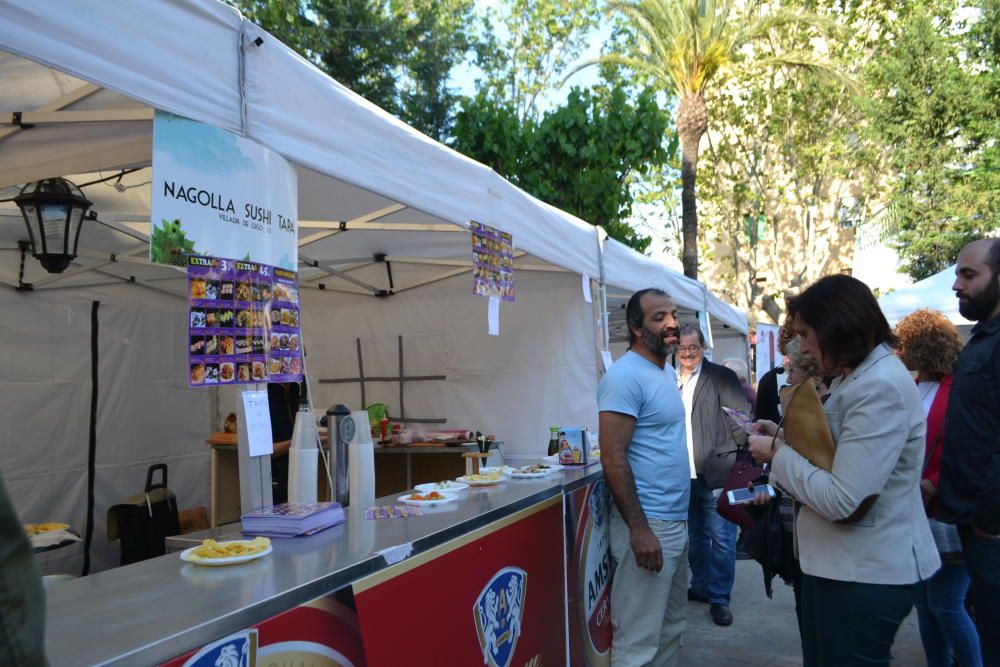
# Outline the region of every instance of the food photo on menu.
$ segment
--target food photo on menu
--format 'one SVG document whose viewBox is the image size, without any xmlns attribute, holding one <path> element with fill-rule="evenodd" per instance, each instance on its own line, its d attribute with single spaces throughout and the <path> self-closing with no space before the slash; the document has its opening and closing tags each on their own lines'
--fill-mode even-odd
<svg viewBox="0 0 1000 667">
<path fill-rule="evenodd" d="M 225 300 L 234 300 L 234 282 L 230 280 L 220 282 L 220 287 L 219 298 Z"/>
<path fill-rule="evenodd" d="M 206 281 L 203 279 L 197 278 L 190 281 L 189 294 L 191 299 L 206 299 Z"/>
<path fill-rule="evenodd" d="M 239 282 L 236 287 L 236 300 L 239 301 L 248 302 L 251 300 L 252 292 L 250 284 L 247 282 Z"/>
<path fill-rule="evenodd" d="M 205 365 L 205 384 L 217 384 L 219 380 L 219 365 L 216 363 L 209 363 Z"/>
<path fill-rule="evenodd" d="M 252 345 L 251 338 L 246 336 L 241 336 L 235 339 L 235 354 L 240 355 L 247 355 L 252 353 Z"/>
<path fill-rule="evenodd" d="M 237 382 L 250 382 L 251 378 L 251 364 L 248 362 L 242 362 L 237 364 Z"/>
<path fill-rule="evenodd" d="M 206 282 L 205 290 L 205 294 L 204 298 L 212 300 L 215 300 L 219 298 L 219 281 L 211 280 Z"/>
<path fill-rule="evenodd" d="M 194 328 L 204 328 L 206 325 L 205 311 L 201 308 L 191 309 L 190 316 L 190 326 Z"/>
<path fill-rule="evenodd" d="M 254 361 L 252 364 L 252 379 L 255 381 L 261 381 L 266 379 L 265 365 L 264 362 L 258 361 Z"/>
<path fill-rule="evenodd" d="M 193 385 L 200 385 L 204 383 L 205 375 L 205 363 L 197 363 L 191 364 L 190 377 L 190 383 Z"/>
<path fill-rule="evenodd" d="M 205 342 L 204 338 L 201 336 L 190 336 L 190 344 L 189 351 L 190 355 L 197 356 L 204 354 Z"/>
<path fill-rule="evenodd" d="M 219 375 L 221 382 L 232 382 L 235 378 L 235 366 L 233 362 L 222 362 L 219 367 Z"/>
</svg>

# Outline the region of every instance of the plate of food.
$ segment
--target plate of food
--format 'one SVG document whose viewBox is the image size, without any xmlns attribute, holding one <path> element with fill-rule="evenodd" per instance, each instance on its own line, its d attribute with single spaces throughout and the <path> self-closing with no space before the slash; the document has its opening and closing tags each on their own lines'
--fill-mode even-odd
<svg viewBox="0 0 1000 667">
<path fill-rule="evenodd" d="M 438 505 L 453 501 L 457 498 L 451 493 L 443 493 L 439 491 L 431 491 L 427 493 L 413 493 L 400 496 L 398 500 L 404 504 L 420 506 L 431 506 Z"/>
<path fill-rule="evenodd" d="M 269 539 L 265 537 L 257 537 L 251 540 L 237 540 L 218 542 L 213 539 L 205 539 L 201 545 L 181 551 L 180 558 L 185 561 L 206 566 L 221 566 L 246 562 L 260 558 L 272 552 L 273 548 Z"/>
<path fill-rule="evenodd" d="M 554 472 L 554 467 L 543 464 L 536 464 L 512 469 L 510 476 L 516 479 L 528 479 L 545 477 Z"/>
<path fill-rule="evenodd" d="M 65 530 L 70 528 L 69 524 L 57 522 L 46 522 L 48 523 L 24 524 L 25 533 L 29 536 L 33 536 L 49 532 Z"/>
<path fill-rule="evenodd" d="M 468 475 L 457 478 L 456 481 L 473 486 L 484 486 L 497 484 L 509 478 L 502 471 L 497 470 L 490 472 Z"/>
<path fill-rule="evenodd" d="M 468 484 L 462 483 L 457 481 L 445 480 L 440 482 L 419 484 L 414 487 L 417 492 L 424 493 L 428 493 L 434 491 L 452 493 L 456 493 L 468 489 Z"/>
</svg>

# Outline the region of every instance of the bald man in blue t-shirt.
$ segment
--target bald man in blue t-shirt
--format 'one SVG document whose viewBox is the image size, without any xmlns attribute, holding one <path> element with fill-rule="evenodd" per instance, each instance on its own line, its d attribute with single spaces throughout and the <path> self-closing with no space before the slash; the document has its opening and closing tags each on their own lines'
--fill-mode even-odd
<svg viewBox="0 0 1000 667">
<path fill-rule="evenodd" d="M 685 624 L 687 580 L 687 520 L 690 490 L 690 468 L 686 444 L 685 411 L 673 368 L 666 365 L 667 355 L 674 351 L 678 342 L 677 308 L 663 290 L 647 289 L 634 293 L 625 309 L 631 349 L 610 368 L 598 386 L 599 428 L 602 466 L 614 501 L 610 522 L 611 551 L 618 564 L 611 590 L 612 665 L 676 665 Z"/>
</svg>

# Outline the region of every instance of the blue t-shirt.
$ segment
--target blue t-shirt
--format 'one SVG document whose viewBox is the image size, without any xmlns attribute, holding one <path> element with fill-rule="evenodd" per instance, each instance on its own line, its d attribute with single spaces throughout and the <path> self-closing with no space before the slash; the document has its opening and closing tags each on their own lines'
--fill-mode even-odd
<svg viewBox="0 0 1000 667">
<path fill-rule="evenodd" d="M 639 501 L 647 517 L 670 521 L 687 519 L 690 493 L 690 472 L 686 442 L 685 411 L 674 370 L 669 366 L 663 369 L 631 350 L 612 365 L 598 385 L 598 409 L 626 414 L 636 418 L 636 425 L 627 456 L 634 476 Z"/>
</svg>

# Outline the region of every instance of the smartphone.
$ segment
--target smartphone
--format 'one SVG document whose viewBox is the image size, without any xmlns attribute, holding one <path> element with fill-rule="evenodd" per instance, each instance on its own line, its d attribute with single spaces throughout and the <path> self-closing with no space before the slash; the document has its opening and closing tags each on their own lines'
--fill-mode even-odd
<svg viewBox="0 0 1000 667">
<path fill-rule="evenodd" d="M 753 422 L 749 414 L 742 411 L 722 406 L 722 411 L 728 416 L 748 434 L 753 435 L 759 434 L 759 430 Z"/>
<path fill-rule="evenodd" d="M 775 492 L 773 487 L 769 484 L 756 485 L 752 488 L 733 489 L 727 492 L 727 496 L 728 500 L 731 505 L 744 504 L 751 502 L 756 494 L 762 491 L 766 492 L 770 498 L 775 497 Z"/>
</svg>

